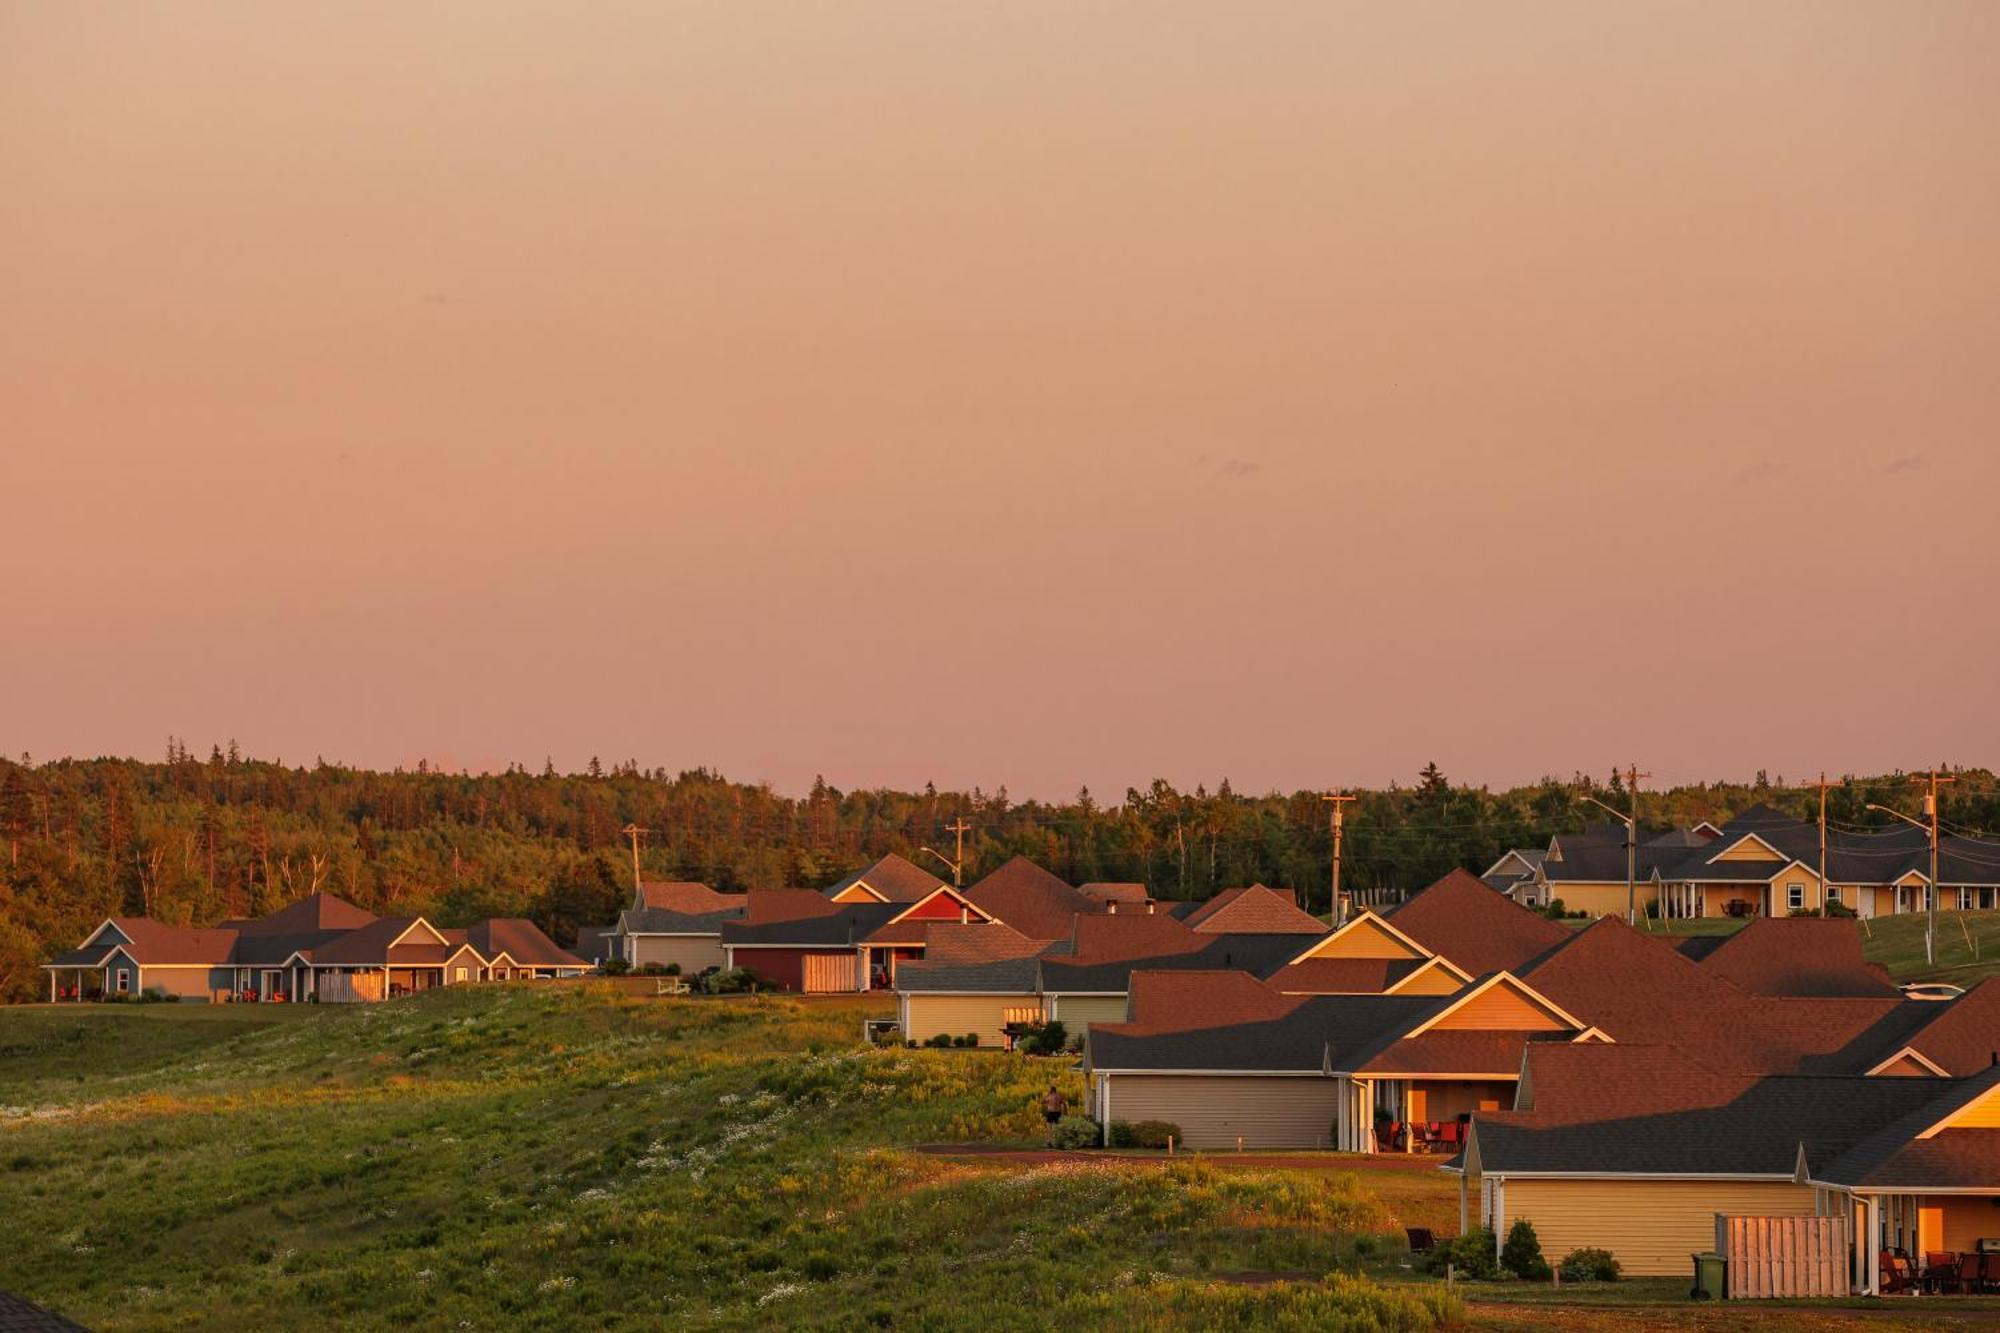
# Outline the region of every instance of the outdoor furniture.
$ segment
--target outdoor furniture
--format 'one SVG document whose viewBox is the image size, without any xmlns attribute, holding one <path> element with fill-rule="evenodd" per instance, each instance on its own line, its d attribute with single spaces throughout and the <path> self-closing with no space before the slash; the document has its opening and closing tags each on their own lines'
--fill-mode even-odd
<svg viewBox="0 0 2000 1333">
<path fill-rule="evenodd" d="M 1983 1257 L 1975 1253 L 1966 1253 L 1959 1257 L 1956 1290 L 1963 1294 L 1976 1294 L 1981 1290 Z"/>
<path fill-rule="evenodd" d="M 1418 1227 L 1406 1227 L 1406 1232 L 1409 1248 L 1413 1254 L 1429 1253 L 1437 1247 L 1434 1233 L 1430 1228 Z"/>
<path fill-rule="evenodd" d="M 1921 1278 L 1923 1289 L 1935 1293 L 1955 1292 L 1958 1288 L 1960 1280 L 1959 1256 L 1954 1252 L 1924 1252 Z"/>
<path fill-rule="evenodd" d="M 667 996 L 688 995 L 691 991 L 691 987 L 685 979 L 679 976 L 672 976 L 659 979 L 656 984 L 656 995 Z"/>
<path fill-rule="evenodd" d="M 2000 1253 L 1984 1253 L 1980 1256 L 1982 1264 L 1979 1288 L 1982 1292 L 2000 1292 Z"/>
<path fill-rule="evenodd" d="M 1910 1290 L 1912 1286 L 1909 1260 L 1884 1250 L 1879 1257 L 1879 1290 L 1884 1294 L 1893 1294 Z"/>
</svg>

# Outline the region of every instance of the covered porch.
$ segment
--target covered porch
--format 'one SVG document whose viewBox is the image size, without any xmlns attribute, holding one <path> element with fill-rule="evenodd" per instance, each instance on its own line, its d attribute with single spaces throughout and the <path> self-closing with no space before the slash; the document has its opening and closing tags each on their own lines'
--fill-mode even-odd
<svg viewBox="0 0 2000 1333">
<path fill-rule="evenodd" d="M 1337 1147 L 1343 1152 L 1453 1155 L 1463 1147 L 1466 1128 L 1474 1112 L 1506 1109 L 1513 1104 L 1518 1076 L 1486 1075 L 1468 1078 L 1370 1077 L 1344 1078 L 1336 1129 Z"/>
<path fill-rule="evenodd" d="M 1910 1192 L 1819 1191 L 1822 1211 L 1851 1210 L 1858 1241 L 1853 1258 L 1855 1291 L 1871 1295 L 1931 1294 L 2000 1296 L 2000 1188 L 1993 1189 Z"/>
</svg>

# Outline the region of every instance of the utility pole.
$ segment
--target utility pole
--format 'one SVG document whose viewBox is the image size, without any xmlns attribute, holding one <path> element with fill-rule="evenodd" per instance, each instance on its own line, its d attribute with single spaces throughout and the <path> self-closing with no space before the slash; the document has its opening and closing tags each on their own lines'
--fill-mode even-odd
<svg viewBox="0 0 2000 1333">
<path fill-rule="evenodd" d="M 1625 825 L 1628 874 L 1627 924 L 1636 926 L 1637 917 L 1636 900 L 1636 860 L 1638 804 L 1638 781 L 1652 774 L 1639 772 L 1634 763 L 1623 773 L 1629 796 L 1629 810 L 1622 812 L 1586 793 L 1581 795 L 1581 799 L 1596 805 L 1608 812 Z"/>
<path fill-rule="evenodd" d="M 962 888 L 962 876 L 964 860 L 963 841 L 964 835 L 972 829 L 961 813 L 952 825 L 946 826 L 945 831 L 953 832 L 955 836 L 955 856 L 947 859 L 942 854 L 927 846 L 921 847 L 920 850 L 933 856 L 950 868 L 953 874 L 953 883 L 955 888 Z"/>
<path fill-rule="evenodd" d="M 1827 868 L 1828 846 L 1827 811 L 1827 793 L 1831 785 L 1827 781 L 1823 770 L 1818 782 L 1811 785 L 1817 788 L 1819 796 L 1818 828 L 1819 844 L 1818 874 L 1821 892 L 1819 915 L 1825 918 L 1828 914 L 1828 895 Z"/>
<path fill-rule="evenodd" d="M 635 898 L 635 905 L 643 889 L 640 875 L 640 840 L 643 835 L 649 834 L 652 830 L 637 826 L 635 822 L 629 822 L 621 831 L 631 840 Z"/>
<path fill-rule="evenodd" d="M 1346 913 L 1343 909 L 1340 889 L 1345 805 L 1359 799 L 1354 795 L 1336 792 L 1324 795 L 1322 799 L 1331 806 L 1331 890 L 1330 913 L 1333 925 L 1336 929 L 1345 924 Z"/>
<path fill-rule="evenodd" d="M 1957 778 L 1933 769 L 1928 774 L 1911 776 L 1910 782 L 1927 784 L 1925 799 L 1925 820 L 1920 821 L 1888 807 L 1871 803 L 1865 808 L 1886 814 L 1926 831 L 1929 840 L 1930 874 L 1927 890 L 1926 959 L 1928 965 L 1935 966 L 1938 904 L 1941 891 L 1938 883 L 1939 871 L 1939 786 L 1956 782 Z"/>
</svg>

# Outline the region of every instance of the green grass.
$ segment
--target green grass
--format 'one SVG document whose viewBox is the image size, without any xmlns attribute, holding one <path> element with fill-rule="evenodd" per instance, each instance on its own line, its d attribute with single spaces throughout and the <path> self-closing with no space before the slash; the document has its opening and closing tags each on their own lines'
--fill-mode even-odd
<svg viewBox="0 0 2000 1333">
<path fill-rule="evenodd" d="M 2000 911 L 1947 911 L 1939 913 L 1937 962 L 1926 962 L 1924 944 L 1926 916 L 1922 913 L 1907 913 L 1871 919 L 1863 923 L 1864 952 L 1870 960 L 1884 964 L 1898 981 L 1936 980 L 1969 987 L 1988 977 L 2000 974 Z"/>
<path fill-rule="evenodd" d="M 1360 1250 L 1397 1245 L 1405 1216 L 1361 1172 L 1222 1169 L 1207 1161 L 991 1163 L 906 1152 L 897 1146 L 954 1139 L 1033 1143 L 1041 1130 L 1034 1103 L 1051 1078 L 1082 1094 L 1065 1063 L 994 1053 L 857 1049 L 860 1018 L 879 1003 L 810 1004 L 767 998 L 727 1003 L 621 996 L 599 986 L 453 988 L 379 1006 L 241 1010 L 188 1006 L 0 1010 L 0 1258 L 6 1286 L 98 1328 L 339 1326 L 344 1327 L 966 1327 L 1427 1327 L 1454 1312 L 1436 1286 L 1386 1288 L 1354 1280 L 1248 1288 L 1215 1274 L 1351 1272 Z M 1446 1186 L 1414 1178 L 1401 1186 L 1431 1209 Z"/>
</svg>

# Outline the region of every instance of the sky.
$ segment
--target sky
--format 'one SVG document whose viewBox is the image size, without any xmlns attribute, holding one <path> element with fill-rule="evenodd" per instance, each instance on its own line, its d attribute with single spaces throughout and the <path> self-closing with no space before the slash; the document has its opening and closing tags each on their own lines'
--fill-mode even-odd
<svg viewBox="0 0 2000 1333">
<path fill-rule="evenodd" d="M 0 750 L 159 757 L 169 734 L 295 762 L 705 766 L 776 785 L 1006 787 L 1018 798 L 1229 778 L 1239 791 L 1408 782 L 1433 759 L 1453 780 L 1496 785 L 1635 763 L 1658 783 L 2000 761 L 2000 7 L 1989 3 L 1264 3 L 420 3 L 0 3 Z"/>
</svg>

